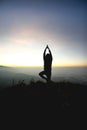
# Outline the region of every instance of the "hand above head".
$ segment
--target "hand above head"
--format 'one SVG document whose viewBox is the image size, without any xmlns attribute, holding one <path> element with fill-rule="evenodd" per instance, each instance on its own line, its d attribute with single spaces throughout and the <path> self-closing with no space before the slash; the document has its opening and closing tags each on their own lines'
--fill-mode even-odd
<svg viewBox="0 0 87 130">
<path fill-rule="evenodd" d="M 45 47 L 49 49 L 48 45 Z"/>
<path fill-rule="evenodd" d="M 45 47 L 48 48 L 48 45 Z"/>
<path fill-rule="evenodd" d="M 46 49 L 50 50 L 48 46 L 48 44 L 45 49 L 46 52 Z"/>
</svg>

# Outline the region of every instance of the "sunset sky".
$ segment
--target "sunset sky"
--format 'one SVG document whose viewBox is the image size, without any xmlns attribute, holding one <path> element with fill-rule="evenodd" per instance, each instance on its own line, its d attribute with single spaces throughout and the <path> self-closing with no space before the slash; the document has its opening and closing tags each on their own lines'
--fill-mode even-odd
<svg viewBox="0 0 87 130">
<path fill-rule="evenodd" d="M 87 66 L 87 30 L 86 26 L 87 20 L 86 21 L 87 8 L 86 10 L 87 3 L 83 0 L 0 0 L 0 65 L 15 66 L 43 66 L 43 52 L 47 44 L 48 44 L 52 52 L 53 56 L 53 66 Z"/>
</svg>

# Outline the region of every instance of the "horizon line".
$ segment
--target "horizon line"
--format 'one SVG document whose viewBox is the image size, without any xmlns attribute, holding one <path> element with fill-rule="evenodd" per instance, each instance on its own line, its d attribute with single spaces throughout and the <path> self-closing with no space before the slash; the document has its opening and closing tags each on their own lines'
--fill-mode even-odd
<svg viewBox="0 0 87 130">
<path fill-rule="evenodd" d="M 42 68 L 44 66 L 22 66 L 10 65 L 0 65 L 2 67 L 12 67 L 23 68 L 21 67 L 26 68 L 28 67 L 29 68 Z M 87 65 L 64 65 L 66 66 L 58 65 L 54 65 L 51 67 L 56 67 L 54 68 L 59 67 L 87 67 Z"/>
</svg>

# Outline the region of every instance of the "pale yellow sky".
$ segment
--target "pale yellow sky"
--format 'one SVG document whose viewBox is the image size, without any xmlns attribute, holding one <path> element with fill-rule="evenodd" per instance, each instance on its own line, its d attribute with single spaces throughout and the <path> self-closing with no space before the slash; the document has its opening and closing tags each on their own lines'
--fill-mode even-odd
<svg viewBox="0 0 87 130">
<path fill-rule="evenodd" d="M 32 4 L 28 3 L 24 2 L 17 5 L 16 0 L 13 2 L 8 3 L 4 2 L 4 3 L 0 5 L 0 65 L 15 66 L 43 66 L 43 52 L 47 44 L 48 44 L 52 52 L 53 58 L 53 66 L 87 66 L 87 44 L 85 36 L 85 14 L 84 4 L 80 4 L 80 3 L 77 5 L 75 0 L 73 5 L 70 3 L 64 4 L 60 2 L 59 4 L 58 1 L 49 4 L 49 2 L 45 1 L 39 5 L 34 3 L 33 0 L 32 0 Z"/>
</svg>

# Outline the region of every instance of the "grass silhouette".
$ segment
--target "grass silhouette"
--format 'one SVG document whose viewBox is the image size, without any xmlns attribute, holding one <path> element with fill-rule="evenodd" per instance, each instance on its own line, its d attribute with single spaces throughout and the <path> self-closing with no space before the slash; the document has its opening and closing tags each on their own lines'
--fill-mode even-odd
<svg viewBox="0 0 87 130">
<path fill-rule="evenodd" d="M 29 97 L 33 97 L 46 98 L 45 103 L 43 101 L 43 104 L 47 106 L 49 105 L 56 106 L 57 109 L 69 110 L 73 109 L 77 109 L 86 108 L 87 90 L 87 86 L 79 84 L 72 83 L 68 82 L 54 82 L 46 83 L 39 81 L 36 82 L 33 80 L 28 84 L 25 83 L 24 80 L 20 82 L 17 82 L 19 83 L 13 85 L 13 86 L 5 88 L 0 91 L 0 97 L 8 96 L 12 98 L 13 97 L 15 97 L 17 99 L 21 97 L 23 97 L 23 98 L 28 100 L 29 99 L 31 98 Z M 49 102 L 47 102 L 47 99 L 49 99 Z"/>
</svg>

